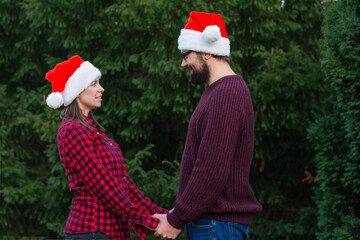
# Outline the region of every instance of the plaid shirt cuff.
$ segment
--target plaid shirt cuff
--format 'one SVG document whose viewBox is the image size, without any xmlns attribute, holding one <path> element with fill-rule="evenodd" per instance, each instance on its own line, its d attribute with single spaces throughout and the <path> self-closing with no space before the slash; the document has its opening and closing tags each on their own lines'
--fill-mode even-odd
<svg viewBox="0 0 360 240">
<path fill-rule="evenodd" d="M 143 240 L 144 240 L 150 231 L 149 227 L 150 228 L 155 230 L 157 227 L 159 220 L 155 218 L 150 217 L 146 220 L 146 224 L 144 225 L 135 224 L 131 223 L 131 227 L 138 236 Z"/>
</svg>

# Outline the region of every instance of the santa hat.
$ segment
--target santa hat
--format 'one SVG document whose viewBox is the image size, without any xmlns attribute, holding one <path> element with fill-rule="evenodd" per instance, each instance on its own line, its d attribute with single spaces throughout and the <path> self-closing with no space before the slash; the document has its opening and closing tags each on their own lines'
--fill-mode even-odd
<svg viewBox="0 0 360 240">
<path fill-rule="evenodd" d="M 89 62 L 83 60 L 77 55 L 65 61 L 56 65 L 54 69 L 45 74 L 45 78 L 52 83 L 52 93 L 47 97 L 46 102 L 48 106 L 54 109 L 58 108 L 62 105 L 67 106 L 72 103 L 75 98 L 84 90 L 95 80 L 101 77 L 101 72 Z"/>
<path fill-rule="evenodd" d="M 185 26 L 180 32 L 180 35 L 178 39 L 178 46 L 179 50 L 192 50 L 197 52 L 201 52 L 213 54 L 219 56 L 230 56 L 230 42 L 226 31 L 225 24 L 220 14 L 198 12 L 192 11 L 189 16 L 188 22 Z"/>
</svg>

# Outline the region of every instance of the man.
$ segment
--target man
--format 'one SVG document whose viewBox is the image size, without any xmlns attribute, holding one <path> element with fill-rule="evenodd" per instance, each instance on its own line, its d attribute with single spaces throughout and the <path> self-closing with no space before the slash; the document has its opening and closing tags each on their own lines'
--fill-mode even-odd
<svg viewBox="0 0 360 240">
<path fill-rule="evenodd" d="M 195 84 L 207 83 L 208 87 L 203 94 L 198 105 L 190 119 L 187 138 L 181 164 L 179 186 L 175 207 L 168 215 L 160 214 L 153 215 L 161 221 L 154 235 L 165 238 L 176 238 L 185 224 L 189 239 L 248 239 L 249 226 L 255 214 L 261 212 L 262 208 L 256 199 L 249 183 L 249 174 L 253 154 L 254 132 L 253 108 L 250 95 L 247 86 L 241 76 L 235 74 L 229 65 L 230 43 L 221 15 L 210 13 L 191 12 L 187 25 L 181 31 L 178 41 L 178 47 L 183 56 L 182 67 L 191 72 L 191 81 Z"/>
</svg>

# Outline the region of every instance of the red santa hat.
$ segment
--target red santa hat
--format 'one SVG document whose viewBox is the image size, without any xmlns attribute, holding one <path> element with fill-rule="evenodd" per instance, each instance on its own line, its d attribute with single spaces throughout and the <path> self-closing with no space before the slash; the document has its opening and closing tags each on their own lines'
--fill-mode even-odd
<svg viewBox="0 0 360 240">
<path fill-rule="evenodd" d="M 180 35 L 178 39 L 178 46 L 179 50 L 190 50 L 207 53 L 213 54 L 219 56 L 230 56 L 230 42 L 226 31 L 225 24 L 220 14 L 208 13 L 191 11 L 188 22 L 182 30 L 180 31 Z"/>
<path fill-rule="evenodd" d="M 72 103 L 75 98 L 83 91 L 95 80 L 101 77 L 101 72 L 89 62 L 83 60 L 77 55 L 65 61 L 56 65 L 54 69 L 45 74 L 45 78 L 52 83 L 52 93 L 47 97 L 46 102 L 48 106 L 54 109 L 58 108 L 62 105 L 67 106 Z"/>
</svg>

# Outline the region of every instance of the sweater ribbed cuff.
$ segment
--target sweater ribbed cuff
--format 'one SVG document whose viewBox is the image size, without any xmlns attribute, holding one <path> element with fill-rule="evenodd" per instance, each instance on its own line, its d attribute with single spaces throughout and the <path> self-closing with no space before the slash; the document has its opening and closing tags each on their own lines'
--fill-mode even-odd
<svg viewBox="0 0 360 240">
<path fill-rule="evenodd" d="M 167 215 L 167 219 L 171 226 L 173 226 L 173 227 L 178 229 L 182 229 L 187 222 L 183 221 L 181 221 L 178 217 L 179 215 L 177 214 L 176 207 L 172 212 Z"/>
</svg>

